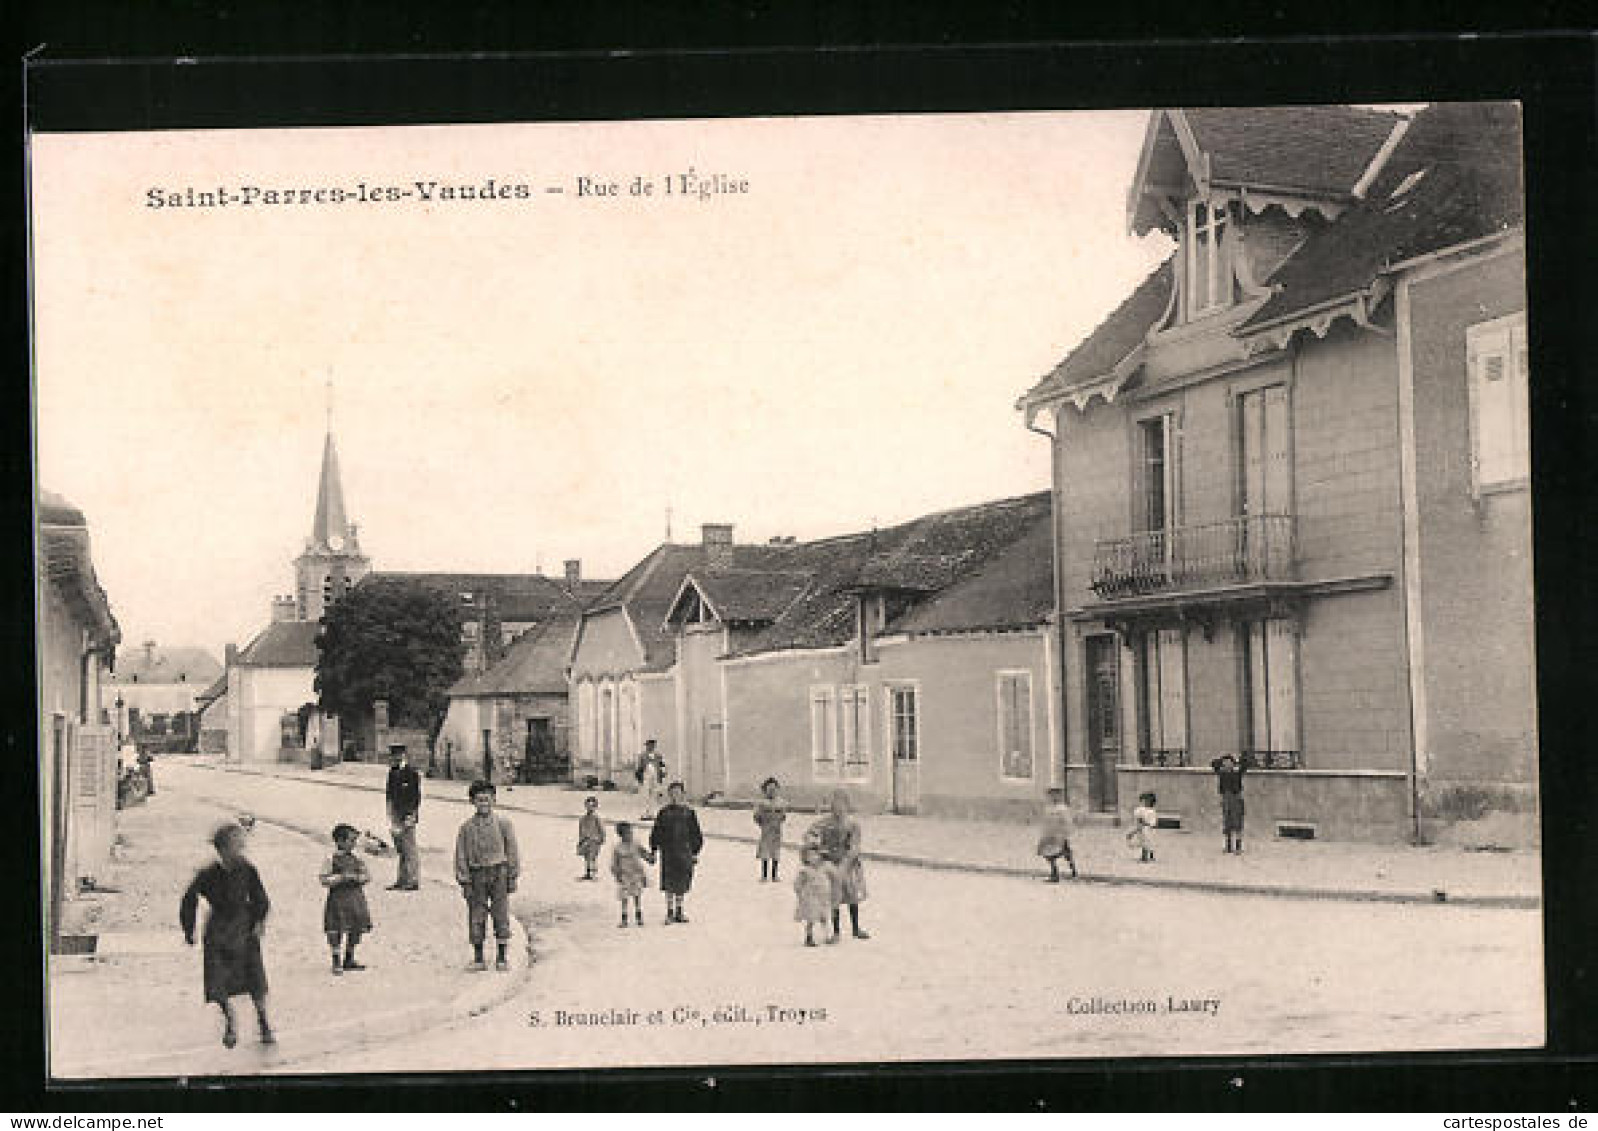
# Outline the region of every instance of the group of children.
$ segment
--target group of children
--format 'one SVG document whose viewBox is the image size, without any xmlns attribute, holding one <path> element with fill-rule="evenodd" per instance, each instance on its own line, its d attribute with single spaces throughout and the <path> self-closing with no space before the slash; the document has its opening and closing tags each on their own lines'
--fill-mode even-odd
<svg viewBox="0 0 1598 1131">
<path fill-rule="evenodd" d="M 840 941 L 841 907 L 848 905 L 853 936 L 861 940 L 871 937 L 860 925 L 859 905 L 866 897 L 859 822 L 850 814 L 847 794 L 840 789 L 833 795 L 830 811 L 811 828 L 801 854 L 802 866 L 793 883 L 797 901 L 794 919 L 805 924 L 805 946 L 815 946 L 815 928 L 831 926 L 828 943 Z M 610 865 L 621 907 L 619 928 L 627 928 L 630 921 L 642 927 L 641 895 L 649 880 L 646 865 L 660 864 L 660 886 L 667 900 L 666 925 L 688 922 L 682 909 L 704 841 L 695 812 L 686 804 L 683 784 L 671 783 L 667 804 L 656 813 L 647 849 L 635 841 L 633 824 L 618 821 Z M 761 867 L 760 883 L 780 881 L 781 834 L 788 810 L 775 777 L 766 779 L 752 817 L 761 831 L 755 852 Z M 597 797 L 588 797 L 578 822 L 576 851 L 586 866 L 578 881 L 596 881 L 598 860 L 606 835 Z"/>
<path fill-rule="evenodd" d="M 230 999 L 250 995 L 256 1011 L 262 1044 L 276 1043 L 266 1009 L 267 982 L 260 944 L 270 903 L 258 871 L 246 856 L 246 840 L 255 821 L 247 815 L 217 827 L 211 841 L 218 858 L 197 872 L 180 901 L 179 921 L 187 942 L 193 945 L 199 902 L 203 899 L 209 907 L 202 934 L 204 999 L 219 1006 L 224 1020 L 222 1043 L 230 1048 L 237 1044 L 237 1025 Z M 496 970 L 508 971 L 509 895 L 515 892 L 520 867 L 518 848 L 512 822 L 494 813 L 496 790 L 490 782 L 478 781 L 467 792 L 475 812 L 459 826 L 455 855 L 455 876 L 468 907 L 468 936 L 473 949 L 472 970 L 486 970 L 484 947 L 488 920 L 492 918 L 497 951 Z M 372 875 L 356 850 L 361 834 L 356 827 L 340 822 L 331 832 L 335 850 L 320 870 L 320 882 L 327 891 L 322 919 L 334 976 L 367 969 L 356 957 L 356 946 L 374 926 L 364 890 Z"/>
</svg>

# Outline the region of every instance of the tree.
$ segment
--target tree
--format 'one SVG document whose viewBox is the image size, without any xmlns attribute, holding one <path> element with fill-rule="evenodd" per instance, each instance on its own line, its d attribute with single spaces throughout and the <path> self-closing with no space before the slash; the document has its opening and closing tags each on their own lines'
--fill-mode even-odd
<svg viewBox="0 0 1598 1131">
<path fill-rule="evenodd" d="M 333 605 L 323 617 L 315 684 L 323 711 L 343 716 L 358 715 L 370 710 L 375 699 L 387 699 L 390 719 L 396 725 L 437 730 L 448 708 L 447 689 L 463 675 L 464 650 L 457 596 L 404 578 L 369 578 Z"/>
</svg>

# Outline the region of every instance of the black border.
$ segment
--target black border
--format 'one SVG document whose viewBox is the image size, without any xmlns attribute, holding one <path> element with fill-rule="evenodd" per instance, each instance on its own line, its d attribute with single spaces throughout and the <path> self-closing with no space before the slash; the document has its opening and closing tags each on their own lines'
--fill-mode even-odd
<svg viewBox="0 0 1598 1131">
<path fill-rule="evenodd" d="M 764 6 L 732 9 L 679 24 L 546 14 L 517 19 L 496 8 L 450 20 L 381 21 L 376 6 L 327 7 L 307 24 L 224 6 L 152 19 L 137 6 L 98 3 L 50 24 L 39 12 L 17 56 L 46 42 L 23 64 L 34 128 L 60 130 L 985 110 L 1311 101 L 1399 102 L 1506 97 L 1524 102 L 1528 167 L 1528 277 L 1536 380 L 1533 393 L 1549 1050 L 1535 1054 L 1190 1059 L 547 1073 L 532 1076 L 269 1078 L 179 1089 L 131 1085 L 41 1092 L 43 1032 L 38 983 L 34 786 L 31 683 L 21 671 L 6 690 L 5 750 L 24 767 L 8 775 L 3 800 L 15 912 L 7 958 L 35 978 L 8 978 L 0 1049 L 10 1067 L 5 1105 L 13 1110 L 422 1109 L 1007 1109 L 1464 1110 L 1589 1107 L 1598 1034 L 1588 958 L 1595 932 L 1590 711 L 1588 571 L 1594 476 L 1583 449 L 1593 438 L 1592 359 L 1598 358 L 1598 302 L 1588 261 L 1594 238 L 1594 52 L 1584 33 L 1540 33 L 1460 38 L 1403 26 L 1396 5 L 1385 29 L 1415 34 L 1354 40 L 1298 37 L 1267 42 L 1129 41 L 973 47 L 928 19 L 899 37 L 924 46 L 883 46 L 885 24 L 867 11 L 767 20 Z M 8 309 L 20 319 L 10 381 L 0 382 L 0 471 L 13 489 L 0 495 L 4 526 L 22 548 L 30 542 L 24 226 L 8 225 Z M 16 553 L 1 624 L 14 654 L 31 654 L 32 585 Z M 1214 34 L 1193 5 L 1186 23 L 1162 23 L 1167 35 Z M 425 53 L 487 47 L 497 53 L 469 59 Z M 1017 40 L 1014 21 L 976 39 Z M 560 49 L 517 54 L 509 46 Z M 1280 16 L 1262 29 L 1282 33 Z"/>
</svg>

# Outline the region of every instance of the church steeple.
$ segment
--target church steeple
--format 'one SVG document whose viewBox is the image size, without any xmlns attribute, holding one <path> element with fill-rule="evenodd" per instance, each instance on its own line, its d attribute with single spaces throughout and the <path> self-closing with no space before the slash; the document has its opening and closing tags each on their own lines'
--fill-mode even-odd
<svg viewBox="0 0 1598 1131">
<path fill-rule="evenodd" d="M 350 539 L 349 525 L 346 514 L 338 461 L 333 435 L 330 429 L 326 435 L 322 459 L 316 508 L 311 537 L 311 545 L 317 549 L 342 550 Z"/>
<path fill-rule="evenodd" d="M 313 527 L 304 551 L 296 560 L 296 587 L 294 607 L 297 620 L 318 621 L 327 608 L 347 593 L 369 571 L 370 561 L 360 552 L 356 526 L 348 521 L 332 426 L 331 387 L 328 383 L 328 415 Z"/>
</svg>

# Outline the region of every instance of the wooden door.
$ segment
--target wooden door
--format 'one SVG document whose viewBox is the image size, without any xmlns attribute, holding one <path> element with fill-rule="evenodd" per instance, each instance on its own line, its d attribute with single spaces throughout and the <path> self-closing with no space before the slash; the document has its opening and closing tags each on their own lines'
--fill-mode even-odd
<svg viewBox="0 0 1598 1131">
<path fill-rule="evenodd" d="M 1116 638 L 1111 635 L 1095 635 L 1087 638 L 1086 647 L 1089 783 L 1090 805 L 1097 811 L 1113 812 L 1117 807 L 1116 767 L 1120 760 L 1122 741 L 1121 737 L 1120 680 Z"/>
</svg>

